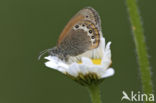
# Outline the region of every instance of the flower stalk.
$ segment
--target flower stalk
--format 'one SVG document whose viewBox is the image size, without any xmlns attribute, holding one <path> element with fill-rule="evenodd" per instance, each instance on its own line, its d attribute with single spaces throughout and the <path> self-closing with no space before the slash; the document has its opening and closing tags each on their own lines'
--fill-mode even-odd
<svg viewBox="0 0 156 103">
<path fill-rule="evenodd" d="M 140 68 L 141 75 L 142 85 L 143 92 L 146 94 L 150 94 L 153 93 L 152 82 L 151 78 L 150 67 L 149 63 L 148 56 L 146 48 L 146 44 L 143 32 L 143 29 L 140 17 L 137 6 L 136 0 L 125 0 L 127 1 L 127 5 L 129 12 L 130 19 L 132 28 L 133 34 L 134 39 L 137 53 L 138 61 Z M 154 102 L 149 102 L 152 103 Z"/>
<path fill-rule="evenodd" d="M 88 86 L 88 91 L 89 91 L 92 103 L 102 103 L 101 100 L 100 90 L 99 85 L 91 84 L 93 85 Z"/>
</svg>

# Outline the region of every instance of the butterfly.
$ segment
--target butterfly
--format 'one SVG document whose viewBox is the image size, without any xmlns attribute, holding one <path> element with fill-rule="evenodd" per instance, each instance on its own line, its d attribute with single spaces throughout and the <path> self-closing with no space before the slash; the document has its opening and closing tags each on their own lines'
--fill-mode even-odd
<svg viewBox="0 0 156 103">
<path fill-rule="evenodd" d="M 98 48 L 100 42 L 101 30 L 101 20 L 99 15 L 96 10 L 91 7 L 88 7 L 84 8 L 74 15 L 71 19 L 67 24 L 61 33 L 57 42 L 57 45 L 54 47 L 46 50 L 42 52 L 41 53 L 39 57 L 39 58 L 44 54 L 47 52 L 52 56 L 56 56 L 60 59 L 65 61 L 69 61 L 70 57 L 77 57 L 82 54 L 88 51 L 91 51 L 97 48 Z"/>
</svg>

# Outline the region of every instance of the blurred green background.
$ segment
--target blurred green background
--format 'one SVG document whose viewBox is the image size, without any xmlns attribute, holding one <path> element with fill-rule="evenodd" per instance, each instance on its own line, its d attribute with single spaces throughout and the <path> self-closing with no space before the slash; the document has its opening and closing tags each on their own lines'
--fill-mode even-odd
<svg viewBox="0 0 156 103">
<path fill-rule="evenodd" d="M 87 90 L 83 87 L 74 82 L 70 79 L 58 72 L 54 70 L 48 68 L 44 66 L 44 60 L 38 61 L 37 59 L 39 52 L 45 49 L 50 48 L 56 45 L 57 39 L 62 30 L 66 24 L 75 13 L 81 9 L 87 6 L 91 6 L 96 9 L 99 13 L 101 17 L 102 21 L 102 30 L 106 41 L 112 41 L 112 60 L 113 62 L 112 67 L 116 70 L 115 76 L 109 78 L 104 81 L 101 86 L 103 103 L 121 103 L 122 91 L 125 90 L 129 95 L 132 90 L 136 92 L 141 90 L 141 84 L 139 75 L 138 65 L 136 59 L 136 54 L 133 39 L 131 32 L 128 14 L 125 0 L 1 0 L 0 3 L 0 73 L 0 103 L 90 103 L 90 101 Z M 155 43 L 156 33 L 155 29 L 156 19 L 156 12 L 155 14 L 156 6 L 155 7 L 156 0 L 138 0 L 138 3 L 142 20 L 143 20 L 143 26 L 145 30 L 146 41 L 148 46 L 149 58 L 151 65 L 153 82 L 156 86 L 156 65 L 155 61 L 156 55 L 156 48 Z M 131 102 L 123 101 L 125 103 L 129 103 Z"/>
</svg>

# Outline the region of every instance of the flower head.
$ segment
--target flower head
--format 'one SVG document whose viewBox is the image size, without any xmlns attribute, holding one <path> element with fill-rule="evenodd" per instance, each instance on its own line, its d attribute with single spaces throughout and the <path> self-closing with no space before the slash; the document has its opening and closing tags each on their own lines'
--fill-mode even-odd
<svg viewBox="0 0 156 103">
<path fill-rule="evenodd" d="M 111 58 L 111 53 L 110 46 L 111 42 L 108 42 L 105 46 L 105 39 L 102 37 L 100 41 L 99 47 L 93 50 L 88 51 L 82 54 L 75 57 L 70 57 L 68 62 L 63 61 L 57 57 L 55 56 L 48 56 L 44 58 L 48 60 L 45 64 L 47 67 L 52 68 L 59 71 L 60 72 L 70 77 L 74 80 L 78 82 L 83 85 L 87 85 L 100 83 L 103 79 L 111 76 L 114 75 L 114 69 L 109 67 L 111 64 L 112 63 Z"/>
</svg>

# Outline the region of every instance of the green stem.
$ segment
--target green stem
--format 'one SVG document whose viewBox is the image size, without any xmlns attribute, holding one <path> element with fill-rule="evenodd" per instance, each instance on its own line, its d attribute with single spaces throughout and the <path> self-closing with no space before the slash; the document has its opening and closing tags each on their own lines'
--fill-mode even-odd
<svg viewBox="0 0 156 103">
<path fill-rule="evenodd" d="M 100 85 L 92 85 L 88 87 L 88 88 L 92 102 L 93 103 L 101 103 L 100 91 L 99 86 Z"/>
<path fill-rule="evenodd" d="M 147 53 L 145 40 L 142 26 L 141 21 L 138 10 L 136 0 L 127 0 L 127 5 L 129 12 L 130 19 L 132 27 L 133 35 L 135 43 L 137 53 L 138 61 L 140 68 L 141 76 L 143 91 L 144 93 L 149 94 L 153 93 L 152 82 L 151 78 L 150 67 L 148 58 L 148 54 Z M 152 103 L 154 102 L 149 102 Z"/>
</svg>

